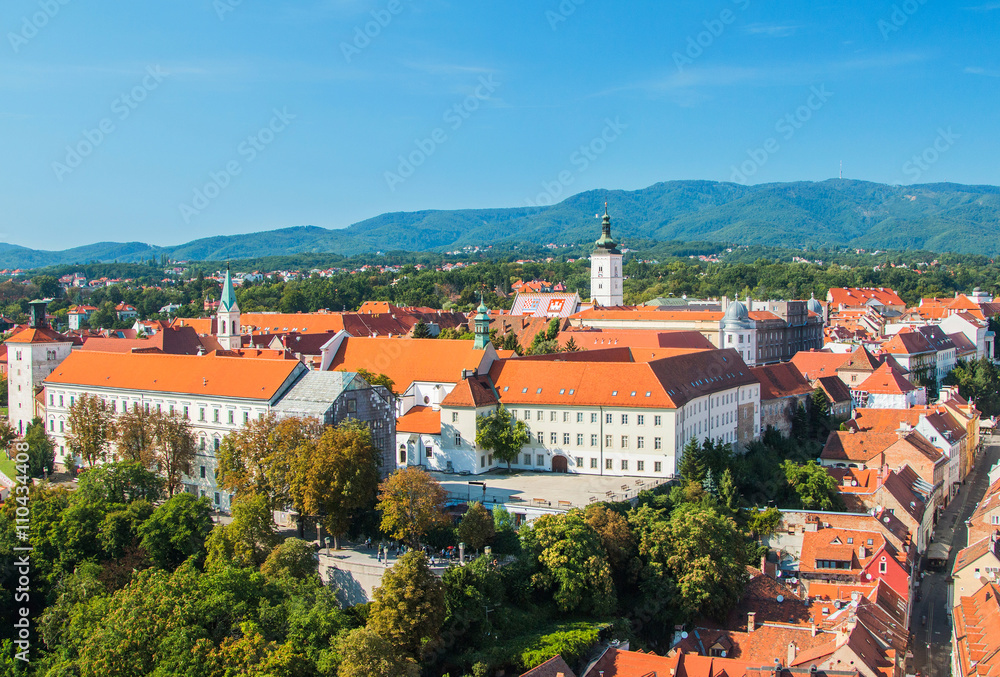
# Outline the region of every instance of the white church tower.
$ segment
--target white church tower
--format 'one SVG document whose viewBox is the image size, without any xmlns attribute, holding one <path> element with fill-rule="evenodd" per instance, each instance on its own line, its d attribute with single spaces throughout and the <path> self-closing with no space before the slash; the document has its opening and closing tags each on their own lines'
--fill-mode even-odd
<svg viewBox="0 0 1000 677">
<path fill-rule="evenodd" d="M 610 219 L 606 202 L 606 212 L 603 218 L 601 238 L 596 242 L 596 247 L 591 257 L 591 301 L 597 306 L 624 306 L 623 291 L 622 253 L 617 249 L 617 243 L 611 236 Z"/>
<path fill-rule="evenodd" d="M 242 348 L 241 333 L 241 313 L 236 298 L 230 272 L 227 266 L 227 270 L 217 315 L 217 339 L 224 350 L 238 350 Z"/>
</svg>

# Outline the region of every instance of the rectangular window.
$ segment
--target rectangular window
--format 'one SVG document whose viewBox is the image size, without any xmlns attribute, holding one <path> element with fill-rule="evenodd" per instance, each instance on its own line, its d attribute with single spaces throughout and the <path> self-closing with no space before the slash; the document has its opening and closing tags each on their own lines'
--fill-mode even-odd
<svg viewBox="0 0 1000 677">
<path fill-rule="evenodd" d="M 54 419 L 50 419 L 50 431 L 53 432 L 55 431 L 55 421 Z"/>
<path fill-rule="evenodd" d="M 54 406 L 54 394 L 52 394 L 50 393 L 49 401 L 49 405 L 52 406 Z"/>
<path fill-rule="evenodd" d="M 655 437 L 654 440 L 654 449 L 659 451 L 662 447 L 661 438 L 659 437 Z"/>
<path fill-rule="evenodd" d="M 544 412 L 540 410 L 536 412 L 536 416 L 537 420 L 542 421 L 544 420 L 543 416 Z"/>
<path fill-rule="evenodd" d="M 622 413 L 621 418 L 622 425 L 628 425 L 628 414 L 623 414 Z"/>
<path fill-rule="evenodd" d="M 623 449 L 627 449 L 628 447 L 628 436 L 622 434 L 621 439 L 621 448 Z"/>
<path fill-rule="evenodd" d="M 206 411 L 204 408 L 200 408 L 200 416 L 199 420 L 203 422 L 206 421 Z"/>
<path fill-rule="evenodd" d="M 567 446 L 570 445 L 570 434 L 568 433 L 564 433 L 563 436 L 563 445 Z"/>
<path fill-rule="evenodd" d="M 550 442 L 553 446 L 557 444 L 557 433 L 551 431 L 550 436 Z"/>
<path fill-rule="evenodd" d="M 662 463 L 658 461 L 657 461 L 655 462 L 654 463 L 654 472 L 658 473 L 662 472 Z"/>
<path fill-rule="evenodd" d="M 553 422 L 557 421 L 557 412 L 551 410 L 550 415 L 550 421 Z"/>
<path fill-rule="evenodd" d="M 655 416 L 654 417 L 654 426 L 660 426 L 661 424 L 661 416 L 657 415 Z"/>
<path fill-rule="evenodd" d="M 531 417 L 530 410 L 524 410 L 524 420 L 531 420 Z"/>
<path fill-rule="evenodd" d="M 598 446 L 598 435 L 592 433 L 590 442 L 590 446 L 594 447 Z"/>
<path fill-rule="evenodd" d="M 206 467 L 204 466 L 200 466 L 200 477 L 203 479 L 207 478 L 206 477 Z"/>
<path fill-rule="evenodd" d="M 581 411 L 576 414 L 576 422 L 579 423 L 583 423 L 584 421 L 584 415 Z"/>
<path fill-rule="evenodd" d="M 613 463 L 612 459 L 605 459 L 605 469 L 610 470 L 614 469 L 613 468 Z"/>
<path fill-rule="evenodd" d="M 452 412 L 452 423 L 457 423 L 458 421 L 458 412 Z"/>
<path fill-rule="evenodd" d="M 596 458 L 591 458 L 590 461 L 590 467 L 593 469 L 597 469 L 598 465 L 598 459 Z"/>
<path fill-rule="evenodd" d="M 481 464 L 481 468 L 484 468 L 486 464 L 486 461 L 485 456 L 481 456 L 481 460 L 480 458 Z"/>
<path fill-rule="evenodd" d="M 605 436 L 605 446 L 609 448 L 613 447 L 613 436 L 609 434 Z"/>
<path fill-rule="evenodd" d="M 429 446 L 425 447 L 425 458 L 432 458 L 433 456 L 433 446 Z"/>
<path fill-rule="evenodd" d="M 576 443 L 577 447 L 582 447 L 584 444 L 584 435 L 582 434 L 577 434 Z"/>
<path fill-rule="evenodd" d="M 230 424 L 234 424 L 235 420 L 235 412 L 231 410 L 228 413 L 228 423 Z M 172 406 L 171 409 L 172 411 Z"/>
<path fill-rule="evenodd" d="M 244 423 L 248 423 L 250 419 L 250 413 L 248 412 L 244 412 Z M 186 412 L 185 410 L 185 414 L 186 416 Z"/>
<path fill-rule="evenodd" d="M 455 446 L 457 447 L 461 447 L 462 445 L 462 438 L 460 433 L 456 433 L 455 436 Z"/>
<path fill-rule="evenodd" d="M 639 460 L 641 461 L 637 461 L 637 471 L 642 472 L 644 471 L 644 461 Z"/>
<path fill-rule="evenodd" d="M 62 420 L 60 420 L 59 425 L 59 429 L 60 433 L 63 433 L 64 431 L 64 423 L 66 423 Z"/>
<path fill-rule="evenodd" d="M 523 457 L 523 464 L 527 466 L 531 466 L 531 455 L 529 454 L 524 454 Z"/>
<path fill-rule="evenodd" d="M 581 468 L 583 467 L 583 458 L 581 457 L 575 457 L 575 461 L 576 467 Z"/>
<path fill-rule="evenodd" d="M 628 460 L 622 460 L 621 463 L 621 470 L 626 471 L 628 470 Z"/>
<path fill-rule="evenodd" d="M 608 424 L 612 424 L 613 420 L 613 415 L 609 413 L 606 416 L 605 423 Z"/>
<path fill-rule="evenodd" d="M 545 464 L 545 459 L 544 455 L 540 454 L 536 454 L 536 465 L 539 466 L 544 466 Z"/>
<path fill-rule="evenodd" d="M 995 515 L 991 516 L 991 523 L 994 525 L 1000 525 L 1000 515 Z"/>
<path fill-rule="evenodd" d="M 640 425 L 644 425 L 644 415 L 637 415 L 637 424 Z"/>
<path fill-rule="evenodd" d="M 542 432 L 537 432 L 537 443 L 541 445 L 542 444 L 544 444 L 544 433 Z"/>
<path fill-rule="evenodd" d="M 569 422 L 569 415 L 570 415 L 568 411 L 564 411 L 566 412 L 563 412 L 563 422 Z"/>
<path fill-rule="evenodd" d="M 643 449 L 644 447 L 644 437 L 638 435 L 637 440 L 637 449 Z"/>
<path fill-rule="evenodd" d="M 220 439 L 216 437 L 213 441 L 214 449 L 217 453 L 220 447 Z"/>
<path fill-rule="evenodd" d="M 189 419 L 189 407 L 184 405 L 183 410 L 183 415 L 185 419 Z"/>
<path fill-rule="evenodd" d="M 591 423 L 595 425 L 598 421 L 598 414 L 596 413 L 591 413 Z"/>
<path fill-rule="evenodd" d="M 221 422 L 220 421 L 220 411 L 216 409 L 213 414 L 213 419 L 215 423 Z"/>
<path fill-rule="evenodd" d="M 207 446 L 206 438 L 202 437 L 201 437 L 199 441 L 199 449 L 203 451 L 206 450 Z"/>
</svg>

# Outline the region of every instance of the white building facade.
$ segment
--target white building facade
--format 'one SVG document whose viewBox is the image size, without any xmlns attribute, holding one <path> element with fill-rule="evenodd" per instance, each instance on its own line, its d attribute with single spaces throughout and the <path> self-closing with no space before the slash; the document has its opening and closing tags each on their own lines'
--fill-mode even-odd
<svg viewBox="0 0 1000 677">
<path fill-rule="evenodd" d="M 601 238 L 596 242 L 596 246 L 591 258 L 591 302 L 597 306 L 620 306 L 624 305 L 623 288 L 623 256 L 617 247 L 617 243 L 611 236 L 610 218 L 607 209 L 603 219 Z"/>
</svg>

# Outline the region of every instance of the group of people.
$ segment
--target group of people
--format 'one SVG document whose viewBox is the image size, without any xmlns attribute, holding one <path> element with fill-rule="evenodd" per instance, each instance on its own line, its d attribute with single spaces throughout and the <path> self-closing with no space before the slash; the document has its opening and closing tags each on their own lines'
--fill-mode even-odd
<svg viewBox="0 0 1000 677">
<path fill-rule="evenodd" d="M 369 536 L 364 543 L 364 547 L 369 550 L 377 547 L 377 559 L 379 563 L 385 562 L 387 566 L 390 557 L 397 558 L 411 549 L 407 546 L 396 542 L 389 544 L 382 542 L 375 544 Z M 437 552 L 430 550 L 427 546 L 423 546 L 421 550 L 429 559 L 429 563 L 433 565 L 437 564 L 440 559 L 441 562 L 452 561 L 458 557 L 458 549 L 454 546 L 449 546 Z"/>
</svg>

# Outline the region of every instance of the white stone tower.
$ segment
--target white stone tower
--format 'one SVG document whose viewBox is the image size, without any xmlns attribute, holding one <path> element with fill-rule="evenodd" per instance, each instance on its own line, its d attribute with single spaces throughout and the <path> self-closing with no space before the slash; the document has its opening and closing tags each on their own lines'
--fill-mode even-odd
<svg viewBox="0 0 1000 677">
<path fill-rule="evenodd" d="M 623 291 L 622 253 L 617 249 L 617 243 L 611 236 L 610 219 L 606 202 L 606 212 L 603 218 L 602 229 L 602 234 L 591 257 L 591 299 L 595 306 L 624 306 Z"/>
<path fill-rule="evenodd" d="M 220 344 L 225 350 L 238 350 L 242 348 L 241 335 L 241 313 L 236 298 L 230 273 L 228 266 L 224 283 L 217 315 L 217 337 Z"/>
</svg>

